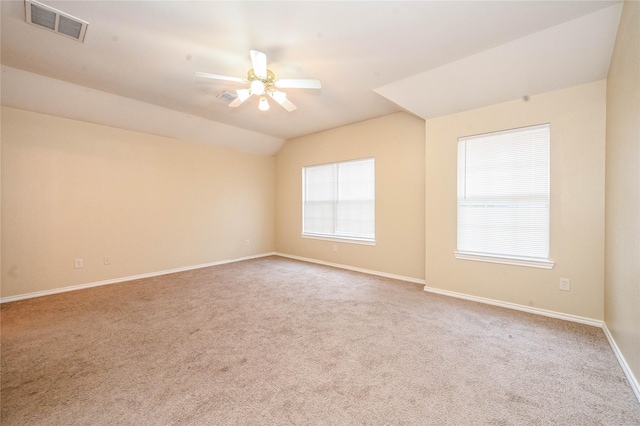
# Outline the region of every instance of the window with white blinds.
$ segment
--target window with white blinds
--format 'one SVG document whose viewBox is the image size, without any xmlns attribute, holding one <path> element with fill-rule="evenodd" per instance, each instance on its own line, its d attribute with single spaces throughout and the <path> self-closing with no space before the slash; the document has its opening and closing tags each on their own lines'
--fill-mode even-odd
<svg viewBox="0 0 640 426">
<path fill-rule="evenodd" d="M 457 257 L 463 258 L 467 255 L 489 258 L 520 259 L 534 266 L 536 262 L 549 263 L 550 135 L 550 126 L 546 124 L 462 138 L 458 139 L 457 238 Z"/>
<path fill-rule="evenodd" d="M 302 232 L 304 236 L 344 239 L 367 242 L 375 242 L 375 163 L 373 158 L 364 159 L 320 165 L 303 167 L 303 228 Z"/>
</svg>

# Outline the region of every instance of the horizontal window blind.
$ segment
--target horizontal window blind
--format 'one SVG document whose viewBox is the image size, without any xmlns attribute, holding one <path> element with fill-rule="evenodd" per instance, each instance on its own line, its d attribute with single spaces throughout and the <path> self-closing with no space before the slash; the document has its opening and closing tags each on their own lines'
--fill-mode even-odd
<svg viewBox="0 0 640 426">
<path fill-rule="evenodd" d="M 549 172 L 550 128 L 548 124 L 458 139 L 458 233 L 457 246 L 458 252 L 478 255 L 530 259 L 549 260 L 549 195 L 550 189 Z"/>
<path fill-rule="evenodd" d="M 375 164 L 373 158 L 305 167 L 303 169 L 303 234 L 314 236 L 356 239 L 371 241 L 375 240 Z"/>
</svg>

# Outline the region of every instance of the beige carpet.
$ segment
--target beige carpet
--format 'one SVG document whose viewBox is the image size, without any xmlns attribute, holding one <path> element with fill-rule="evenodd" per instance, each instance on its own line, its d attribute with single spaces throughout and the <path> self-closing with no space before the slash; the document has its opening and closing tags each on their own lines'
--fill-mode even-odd
<svg viewBox="0 0 640 426">
<path fill-rule="evenodd" d="M 435 425 L 640 425 L 640 408 L 601 329 L 426 293 L 418 285 L 274 257 L 270 257 L 1 305 L 1 390 L 2 425 L 295 425 L 410 424 Z"/>
</svg>

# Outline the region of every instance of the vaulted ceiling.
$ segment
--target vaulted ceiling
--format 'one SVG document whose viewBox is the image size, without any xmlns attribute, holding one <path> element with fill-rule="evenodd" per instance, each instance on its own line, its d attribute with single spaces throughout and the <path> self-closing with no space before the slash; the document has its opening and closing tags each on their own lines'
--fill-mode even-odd
<svg viewBox="0 0 640 426">
<path fill-rule="evenodd" d="M 606 78 L 621 10 L 621 1 L 371 1 L 332 2 L 154 1 L 44 1 L 40 2 L 90 23 L 83 43 L 26 23 L 24 0 L 1 1 L 2 104 L 80 120 L 266 154 L 275 154 L 284 140 L 404 110 L 425 119 Z M 216 95 L 244 87 L 238 83 L 197 78 L 196 71 L 243 77 L 251 67 L 249 49 L 266 52 L 269 68 L 280 78 L 317 78 L 323 82 L 320 90 L 286 89 L 287 97 L 299 107 L 291 113 L 274 104 L 268 112 L 258 111 L 256 98 L 234 109 Z"/>
</svg>

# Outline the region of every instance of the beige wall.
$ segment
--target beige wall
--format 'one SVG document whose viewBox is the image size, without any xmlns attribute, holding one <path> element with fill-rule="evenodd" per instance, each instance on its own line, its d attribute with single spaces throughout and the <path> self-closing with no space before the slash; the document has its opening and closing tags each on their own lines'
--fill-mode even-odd
<svg viewBox="0 0 640 426">
<path fill-rule="evenodd" d="M 449 291 L 599 320 L 603 319 L 604 244 L 604 158 L 605 136 L 605 81 L 600 81 L 563 90 L 530 97 L 528 101 L 518 100 L 462 113 L 426 120 L 426 286 Z M 457 138 L 465 136 L 537 124 L 551 123 L 551 159 L 550 256 L 556 265 L 550 270 L 455 259 L 453 254 L 456 249 L 456 225 Z M 571 292 L 558 290 L 558 282 L 561 277 L 571 279 Z"/>
<path fill-rule="evenodd" d="M 186 142 L 3 107 L 2 112 L 2 297 L 6 297 L 146 273 L 150 273 L 270 252 L 274 251 L 274 157 L 237 152 L 207 145 Z M 83 269 L 74 269 L 74 258 L 84 258 Z M 102 259 L 110 256 L 112 264 L 105 267 Z"/>
<path fill-rule="evenodd" d="M 403 112 L 287 141 L 276 157 L 276 252 L 421 280 L 424 276 L 424 121 Z M 367 157 L 375 157 L 376 177 L 376 246 L 370 246 L 301 238 L 302 223 L 302 168 L 306 166 Z M 334 244 L 339 248 L 336 252 L 331 251 Z"/>
<path fill-rule="evenodd" d="M 607 81 L 606 214 L 606 253 L 605 322 L 617 345 L 637 380 L 640 380 L 640 118 L 640 3 L 627 1 L 624 5 Z"/>
</svg>

